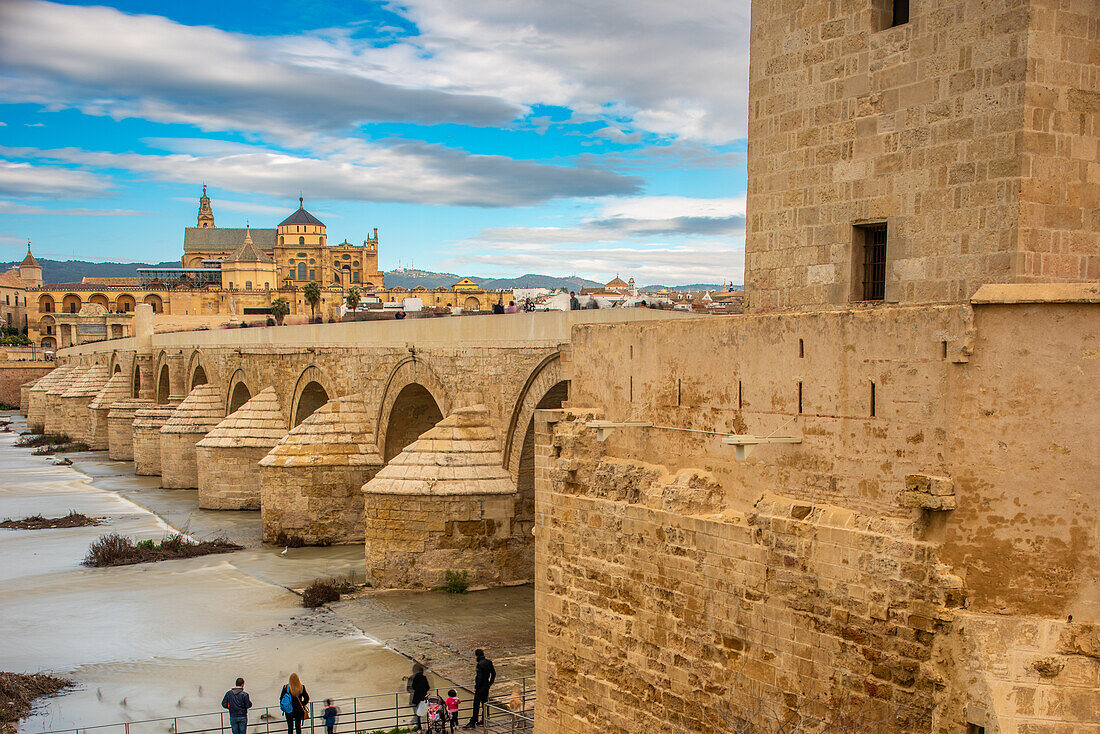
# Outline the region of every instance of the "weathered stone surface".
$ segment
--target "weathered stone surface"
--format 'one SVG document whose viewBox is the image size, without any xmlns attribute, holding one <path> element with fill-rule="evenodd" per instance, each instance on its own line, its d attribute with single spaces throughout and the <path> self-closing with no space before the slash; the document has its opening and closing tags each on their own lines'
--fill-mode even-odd
<svg viewBox="0 0 1100 734">
<path fill-rule="evenodd" d="M 363 542 L 363 508 L 362 485 L 371 479 L 383 464 L 373 426 L 376 418 L 359 394 L 329 401 L 282 438 L 261 461 L 261 507 L 264 542 L 299 540 L 307 544 Z"/>
<path fill-rule="evenodd" d="M 260 509 L 260 495 L 259 462 L 286 433 L 287 420 L 281 410 L 274 388 L 268 387 L 220 422 L 196 445 L 196 457 L 199 497 L 199 506 L 205 509 Z"/>
<path fill-rule="evenodd" d="M 149 405 L 135 412 L 132 427 L 133 434 L 135 474 L 153 476 L 160 475 L 162 470 L 161 439 L 161 428 L 171 417 L 178 403 L 169 401 L 169 403 Z"/>
<path fill-rule="evenodd" d="M 87 442 L 91 418 L 88 407 L 92 401 L 108 380 L 108 368 L 104 365 L 93 365 L 82 375 L 76 379 L 60 398 L 61 410 L 68 433 L 73 440 Z"/>
<path fill-rule="evenodd" d="M 496 583 L 526 578 L 522 555 L 523 540 L 513 537 L 511 522 L 515 512 L 516 486 L 510 474 L 504 468 L 499 445 L 484 405 L 457 409 L 405 449 L 363 486 L 366 560 L 368 576 L 377 587 L 426 587 L 441 584 L 446 570 L 467 571 L 472 583 Z"/>
<path fill-rule="evenodd" d="M 210 383 L 196 386 L 176 408 L 160 430 L 162 487 L 171 488 L 198 488 L 198 472 L 196 460 L 196 444 L 225 418 L 223 388 Z"/>
<path fill-rule="evenodd" d="M 86 367 L 79 367 L 61 376 L 48 387 L 45 394 L 45 414 L 44 429 L 45 433 L 58 435 L 62 434 L 68 435 L 68 426 L 66 422 L 66 416 L 62 403 L 62 395 L 66 392 L 88 371 Z"/>
<path fill-rule="evenodd" d="M 28 425 L 32 430 L 43 431 L 45 427 L 46 409 L 46 394 L 49 389 L 72 373 L 77 367 L 68 365 L 61 365 L 40 379 L 33 387 L 28 390 Z"/>
<path fill-rule="evenodd" d="M 115 403 L 130 396 L 131 387 L 129 379 L 121 373 L 115 373 L 105 384 L 89 403 L 88 407 L 89 421 L 84 440 L 93 450 L 107 450 L 109 446 L 108 423 L 108 414 Z"/>
<path fill-rule="evenodd" d="M 110 459 L 121 461 L 132 461 L 134 457 L 133 424 L 136 412 L 153 404 L 149 399 L 126 397 L 113 403 L 108 412 L 108 454 Z"/>
</svg>

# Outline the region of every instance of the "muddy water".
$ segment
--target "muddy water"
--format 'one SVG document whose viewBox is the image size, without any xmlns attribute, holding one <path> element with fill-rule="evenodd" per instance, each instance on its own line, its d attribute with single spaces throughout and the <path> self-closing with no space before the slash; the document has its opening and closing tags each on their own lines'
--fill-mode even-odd
<svg viewBox="0 0 1100 734">
<path fill-rule="evenodd" d="M 222 694 L 240 674 L 257 706 L 277 706 L 278 690 L 291 672 L 298 672 L 314 699 L 382 693 L 401 689 L 410 662 L 330 612 L 303 610 L 296 595 L 287 590 L 313 578 L 361 572 L 362 556 L 358 547 L 277 550 L 259 545 L 259 513 L 219 513 L 198 511 L 193 490 L 159 490 L 156 478 L 136 478 L 120 470 L 132 466 L 100 458 L 81 458 L 75 467 L 53 466 L 48 459 L 14 447 L 14 434 L 0 434 L 0 518 L 66 514 L 71 509 L 108 519 L 105 526 L 31 531 L 0 529 L 0 670 L 19 672 L 49 671 L 65 675 L 78 683 L 77 689 L 48 701 L 20 726 L 20 732 L 35 732 L 160 717 L 172 717 L 218 710 Z M 79 564 L 90 543 L 101 534 L 112 530 L 139 539 L 161 539 L 170 528 L 184 528 L 197 537 L 226 534 L 249 547 L 237 553 L 116 568 L 88 569 Z"/>
</svg>

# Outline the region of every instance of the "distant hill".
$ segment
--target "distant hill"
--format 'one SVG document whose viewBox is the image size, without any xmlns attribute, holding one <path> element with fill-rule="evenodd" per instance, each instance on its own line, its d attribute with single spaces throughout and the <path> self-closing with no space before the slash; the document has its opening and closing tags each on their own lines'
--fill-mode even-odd
<svg viewBox="0 0 1100 734">
<path fill-rule="evenodd" d="M 180 260 L 153 264 L 147 263 L 121 263 L 109 262 L 99 263 L 77 260 L 57 261 L 44 258 L 36 258 L 43 269 L 43 280 L 47 283 L 80 283 L 83 277 L 135 277 L 138 268 L 162 267 L 180 267 Z M 0 271 L 6 270 L 19 264 L 20 261 L 0 263 Z"/>
<path fill-rule="evenodd" d="M 451 286 L 463 277 L 469 277 L 486 289 L 540 288 L 577 290 L 602 286 L 600 282 L 576 276 L 560 277 L 537 274 L 526 274 L 518 277 L 494 278 L 462 275 L 404 268 L 385 272 L 386 286 L 412 288 L 420 286 L 431 289 Z M 60 261 L 43 258 L 37 258 L 43 269 L 43 278 L 46 283 L 80 283 L 83 277 L 136 277 L 138 268 L 165 267 L 180 267 L 180 260 L 157 263 L 129 263 L 107 262 L 100 263 L 77 260 Z M 720 290 L 721 285 L 707 285 L 675 286 L 673 290 Z M 20 261 L 0 263 L 0 272 L 16 265 Z M 664 286 L 647 286 L 646 289 L 658 290 Z"/>
<path fill-rule="evenodd" d="M 724 285 L 720 283 L 696 283 L 674 286 L 667 286 L 658 284 L 639 287 L 639 292 L 657 292 L 666 288 L 671 291 L 680 292 L 721 291 Z M 734 291 L 743 289 L 743 285 L 730 284 L 729 288 Z"/>
</svg>

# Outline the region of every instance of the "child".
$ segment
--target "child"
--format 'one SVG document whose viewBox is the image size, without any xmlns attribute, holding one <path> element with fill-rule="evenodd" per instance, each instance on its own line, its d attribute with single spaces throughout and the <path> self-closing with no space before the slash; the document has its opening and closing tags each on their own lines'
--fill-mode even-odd
<svg viewBox="0 0 1100 734">
<path fill-rule="evenodd" d="M 448 717 L 452 734 L 453 734 L 458 723 L 459 713 L 459 706 L 462 700 L 458 697 L 455 689 L 448 690 L 448 697 L 445 701 L 445 705 L 448 713 Z"/>
<path fill-rule="evenodd" d="M 327 734 L 333 734 L 338 712 L 337 708 L 333 704 L 333 700 L 330 698 L 325 700 L 325 707 L 323 711 L 322 717 L 324 720 Z"/>
</svg>

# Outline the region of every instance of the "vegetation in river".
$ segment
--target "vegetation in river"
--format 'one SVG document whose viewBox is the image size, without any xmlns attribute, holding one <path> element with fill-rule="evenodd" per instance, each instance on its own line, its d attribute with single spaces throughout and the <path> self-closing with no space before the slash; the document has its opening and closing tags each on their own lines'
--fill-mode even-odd
<svg viewBox="0 0 1100 734">
<path fill-rule="evenodd" d="M 108 533 L 92 543 L 83 562 L 84 566 L 95 567 L 116 566 L 183 558 L 189 558 L 212 554 L 230 552 L 243 548 L 223 537 L 207 541 L 194 541 L 180 534 L 174 534 L 159 542 L 148 540 L 136 542 L 131 538 L 114 533 Z"/>
<path fill-rule="evenodd" d="M 30 713 L 33 703 L 37 698 L 53 695 L 72 685 L 69 680 L 46 674 L 25 674 L 0 672 L 0 733 L 16 732 L 15 724 Z"/>
<path fill-rule="evenodd" d="M 70 510 L 69 514 L 61 517 L 49 518 L 39 514 L 16 520 L 8 518 L 0 522 L 0 528 L 33 530 L 44 529 L 81 527 L 98 525 L 104 522 L 103 518 L 87 516 L 74 510 Z"/>
</svg>

